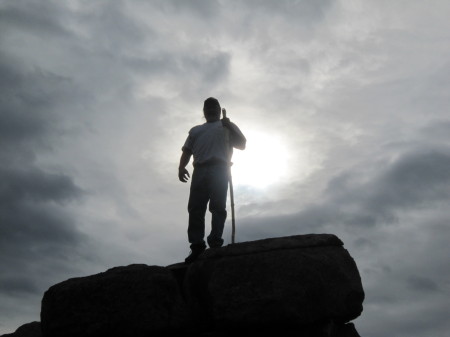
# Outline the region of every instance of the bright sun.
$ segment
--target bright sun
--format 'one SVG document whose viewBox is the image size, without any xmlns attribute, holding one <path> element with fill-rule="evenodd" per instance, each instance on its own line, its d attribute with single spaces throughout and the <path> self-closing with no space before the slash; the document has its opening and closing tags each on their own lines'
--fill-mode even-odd
<svg viewBox="0 0 450 337">
<path fill-rule="evenodd" d="M 247 144 L 245 151 L 235 150 L 233 156 L 232 176 L 234 184 L 256 188 L 263 188 L 279 181 L 286 175 L 288 156 L 288 151 L 281 137 L 271 134 L 267 134 L 262 132 L 252 131 L 246 131 Z"/>
</svg>

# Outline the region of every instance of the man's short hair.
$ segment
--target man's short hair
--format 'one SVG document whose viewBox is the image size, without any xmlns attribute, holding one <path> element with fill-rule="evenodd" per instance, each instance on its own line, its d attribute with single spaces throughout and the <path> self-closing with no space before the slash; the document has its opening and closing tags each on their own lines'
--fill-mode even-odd
<svg viewBox="0 0 450 337">
<path fill-rule="evenodd" d="M 213 97 L 209 97 L 204 101 L 204 105 L 203 110 L 205 116 L 220 116 L 221 110 L 220 104 L 218 100 L 217 99 Z"/>
</svg>

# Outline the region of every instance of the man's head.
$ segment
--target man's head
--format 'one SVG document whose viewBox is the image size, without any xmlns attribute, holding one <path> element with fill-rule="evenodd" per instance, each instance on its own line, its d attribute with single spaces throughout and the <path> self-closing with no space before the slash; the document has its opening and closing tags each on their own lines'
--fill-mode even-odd
<svg viewBox="0 0 450 337">
<path fill-rule="evenodd" d="M 204 115 L 207 121 L 215 121 L 220 119 L 221 108 L 219 102 L 216 98 L 210 97 L 204 101 L 204 105 L 203 109 Z"/>
</svg>

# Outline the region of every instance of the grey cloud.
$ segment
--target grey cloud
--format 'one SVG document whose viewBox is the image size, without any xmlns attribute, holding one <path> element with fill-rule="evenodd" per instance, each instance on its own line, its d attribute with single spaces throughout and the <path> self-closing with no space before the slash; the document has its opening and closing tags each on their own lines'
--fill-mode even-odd
<svg viewBox="0 0 450 337">
<path fill-rule="evenodd" d="M 322 17 L 327 8 L 333 3 L 329 0 L 320 0 L 312 2 L 305 0 L 282 0 L 278 1 L 262 0 L 251 0 L 251 1 L 234 2 L 230 8 L 233 8 L 237 14 L 244 12 L 247 19 L 255 18 L 262 14 L 276 15 L 282 17 L 299 21 L 307 21 L 311 23 Z M 156 6 L 162 10 L 167 14 L 171 14 L 178 12 L 187 12 L 205 21 L 212 21 L 217 19 L 228 5 L 218 1 L 194 0 L 180 1 L 170 0 L 168 1 L 159 1 Z"/>
<path fill-rule="evenodd" d="M 373 241 L 366 238 L 358 238 L 354 241 L 354 245 L 357 247 L 361 248 L 370 247 L 374 247 L 375 245 L 375 243 Z"/>
<path fill-rule="evenodd" d="M 2 244 L 12 246 L 17 245 L 17 249 L 23 245 L 29 245 L 34 246 L 44 243 L 50 247 L 56 247 L 51 243 L 56 243 L 62 247 L 66 244 L 77 242 L 77 232 L 72 228 L 73 222 L 60 215 L 52 214 L 53 208 L 39 207 L 31 205 L 15 205 L 15 207 L 8 211 L 3 210 L 1 231 L 2 233 Z"/>
<path fill-rule="evenodd" d="M 162 52 L 151 57 L 146 58 L 134 57 L 129 57 L 124 60 L 125 64 L 139 76 L 146 78 L 152 79 L 152 76 L 161 76 L 168 75 L 175 76 L 181 79 L 184 75 L 191 80 L 196 80 L 196 82 L 213 84 L 225 79 L 229 72 L 231 57 L 228 53 L 220 52 L 216 52 L 209 54 L 184 55 L 180 54 L 166 54 Z M 159 79 L 165 79 L 163 77 Z"/>
<path fill-rule="evenodd" d="M 63 211 L 49 205 L 40 206 L 32 204 L 23 203 L 19 203 L 7 208 L 2 207 L 1 225 L 0 230 L 2 235 L 1 239 L 2 259 L 6 259 L 12 256 L 16 258 L 23 256 L 30 258 L 38 256 L 43 257 L 47 254 L 53 254 L 57 255 L 66 250 L 72 250 L 85 237 L 74 227 L 74 220 Z M 12 262 L 4 261 L 3 267 L 10 265 Z M 10 253 L 15 250 L 15 254 Z"/>
<path fill-rule="evenodd" d="M 0 263 L 2 271 L 0 275 L 1 296 L 39 296 L 52 283 L 59 281 L 60 276 L 53 275 L 69 274 L 76 266 L 63 261 L 73 260 L 79 257 L 84 258 L 80 251 L 81 247 L 89 247 L 89 238 L 78 230 L 73 215 L 65 210 L 63 203 L 81 197 L 81 191 L 72 181 L 69 177 L 61 174 L 49 174 L 37 169 L 33 170 L 29 168 L 25 171 L 6 170 L 1 168 L 0 175 Z M 1 313 L 6 308 L 0 308 Z M 40 277 L 34 277 L 38 273 Z"/>
<path fill-rule="evenodd" d="M 36 203 L 53 201 L 59 203 L 77 198 L 81 196 L 81 189 L 77 187 L 69 177 L 61 174 L 54 174 L 46 173 L 38 169 L 21 169 L 9 170 L 0 167 L 0 202 L 4 205 L 15 204 L 24 201 L 31 201 Z"/>
<path fill-rule="evenodd" d="M 14 60 L 11 56 L 0 52 L 0 98 L 1 102 L 0 111 L 0 141 L 1 157 L 7 155 L 11 158 L 2 160 L 3 164 L 20 155 L 22 151 L 26 152 L 51 148 L 52 140 L 61 135 L 63 128 L 61 124 L 62 117 L 61 110 L 66 109 L 69 102 L 73 102 L 77 99 L 86 99 L 87 94 L 78 88 L 68 79 L 37 68 L 30 70 L 19 60 Z"/>
<path fill-rule="evenodd" d="M 361 177 L 364 173 L 352 169 L 334 178 L 329 182 L 325 198 L 327 202 L 323 204 L 343 210 L 335 213 L 340 219 L 349 224 L 362 225 L 373 225 L 380 222 L 396 222 L 396 212 L 403 211 L 419 207 L 427 207 L 437 202 L 441 202 L 450 198 L 448 187 L 450 183 L 450 154 L 448 150 L 440 148 L 429 148 L 399 154 L 397 159 L 392 162 L 386 161 L 384 167 L 379 167 L 378 171 L 365 183 Z M 347 213 L 345 209 L 352 209 Z"/>
<path fill-rule="evenodd" d="M 146 27 L 144 28 L 141 23 L 133 18 L 125 2 L 121 1 L 107 2 L 97 1 L 91 10 L 84 11 L 77 19 L 84 25 L 89 28 L 88 30 L 89 34 L 86 40 L 80 38 L 80 43 L 86 43 L 97 52 L 102 51 L 106 51 L 118 55 L 126 54 L 130 50 L 140 49 L 135 47 L 143 43 L 145 39 L 150 39 L 154 36 L 152 31 Z"/>
<path fill-rule="evenodd" d="M 301 212 L 287 215 L 256 217 L 247 218 L 240 220 L 241 225 L 239 231 L 239 236 L 243 241 L 259 239 L 270 237 L 282 236 L 298 234 L 325 232 L 327 224 L 331 223 L 338 218 L 338 211 L 333 205 L 311 205 Z"/>
<path fill-rule="evenodd" d="M 67 131 L 67 114 L 73 111 L 73 106 L 76 102 L 90 96 L 84 91 L 79 89 L 70 79 L 45 70 L 5 49 L 0 52 L 0 260 L 1 272 L 0 276 L 1 296 L 39 296 L 48 284 L 50 275 L 55 273 L 51 268 L 36 278 L 36 269 L 44 270 L 52 265 L 56 267 L 60 261 L 65 261 L 68 257 L 80 255 L 80 247 L 88 242 L 87 237 L 78 230 L 75 218 L 66 207 L 70 202 L 83 199 L 84 193 L 77 185 L 72 177 L 60 166 L 53 165 L 53 169 L 45 168 L 38 159 L 43 154 L 51 153 L 62 143 Z M 48 3 L 33 4 L 18 1 L 0 5 L 1 25 L 7 25 L 9 30 L 16 32 L 21 29 L 39 35 L 54 37 L 67 37 L 66 31 L 59 26 L 59 9 Z M 0 41 L 4 46 L 6 30 L 0 31 Z M 75 268 L 69 265 L 64 268 L 59 267 L 59 273 Z M 8 309 L 2 305 L 0 310 L 2 314 Z"/>
<path fill-rule="evenodd" d="M 183 60 L 182 65 L 180 70 L 189 70 L 191 77 L 195 76 L 195 73 L 198 73 L 200 77 L 199 79 L 200 83 L 204 83 L 206 85 L 214 85 L 226 78 L 229 72 L 230 62 L 231 58 L 229 54 L 221 52 L 215 54 L 211 56 L 206 56 L 199 58 L 187 58 Z"/>
<path fill-rule="evenodd" d="M 300 22 L 316 23 L 324 14 L 327 8 L 333 3 L 329 0 L 312 1 L 304 0 L 288 0 L 276 1 L 264 0 L 265 1 L 254 0 L 245 2 L 249 9 L 257 13 L 261 11 L 265 11 L 271 14 L 279 15 L 286 19 L 291 19 Z"/>
<path fill-rule="evenodd" d="M 450 195 L 448 187 L 450 183 L 450 153 L 440 151 L 431 150 L 403 155 L 397 160 L 375 181 L 366 187 L 369 191 L 367 201 L 367 207 L 374 212 L 386 214 L 393 210 L 400 208 L 407 208 L 430 205 L 434 202 L 448 199 Z"/>
<path fill-rule="evenodd" d="M 425 143 L 437 144 L 441 144 L 450 143 L 450 120 L 446 119 L 436 120 L 430 123 L 419 130 L 419 133 L 422 137 L 421 141 Z"/>
<path fill-rule="evenodd" d="M 77 230 L 74 220 L 63 208 L 47 203 L 38 203 L 22 200 L 15 203 L 1 204 L 0 229 L 0 263 L 2 270 L 0 277 L 0 283 L 3 291 L 18 293 L 19 292 L 33 292 L 37 295 L 50 285 L 47 280 L 54 271 L 50 267 L 51 273 L 41 274 L 39 278 L 31 277 L 39 264 L 41 272 L 52 265 L 56 268 L 58 261 L 79 255 L 79 246 L 88 243 L 88 238 Z M 66 272 L 75 266 L 65 265 Z M 22 279 L 23 283 L 12 281 Z M 59 272 L 63 271 L 60 265 Z"/>
<path fill-rule="evenodd" d="M 3 142 L 0 146 L 5 147 L 5 143 L 14 142 L 16 146 L 18 141 L 25 139 L 32 139 L 36 141 L 42 133 L 43 134 L 48 127 L 46 123 L 46 118 L 48 115 L 44 109 L 40 109 L 40 105 L 45 105 L 43 96 L 38 95 L 39 88 L 29 88 L 40 82 L 30 83 L 31 77 L 27 78 L 16 69 L 13 62 L 9 62 L 10 58 L 4 55 L 0 55 L 0 83 L 1 93 L 0 95 L 2 103 L 0 109 L 0 138 Z M 35 89 L 35 92 L 29 89 Z"/>
<path fill-rule="evenodd" d="M 18 295 L 35 294 L 41 290 L 36 285 L 36 284 L 32 279 L 25 277 L 22 274 L 20 277 L 8 278 L 0 277 L 0 287 L 6 294 L 11 295 L 20 294 Z"/>
<path fill-rule="evenodd" d="M 38 2 L 32 2 L 17 0 L 16 1 L 4 2 L 0 5 L 0 26 L 3 31 L 7 30 L 11 27 L 21 30 L 39 32 L 43 34 L 64 37 L 70 35 L 60 20 L 63 12 L 59 7 L 46 1 Z"/>
<path fill-rule="evenodd" d="M 414 108 L 431 116 L 434 115 L 440 116 L 442 113 L 445 117 L 446 111 L 445 107 L 450 104 L 450 99 L 447 94 L 450 89 L 450 63 L 448 61 L 441 65 L 437 65 L 437 67 L 431 71 L 423 75 L 423 77 L 418 79 L 414 82 L 412 82 L 411 89 L 414 90 L 414 101 L 413 99 Z"/>
<path fill-rule="evenodd" d="M 2 267 L 14 265 L 23 267 L 38 257 L 43 260 L 47 256 L 59 256 L 66 251 L 76 250 L 77 246 L 87 238 L 76 229 L 74 218 L 64 210 L 64 204 L 69 201 L 82 198 L 82 191 L 73 182 L 71 178 L 62 174 L 51 174 L 30 166 L 26 169 L 10 169 L 0 168 L 0 258 Z"/>
<path fill-rule="evenodd" d="M 211 20 L 221 14 L 220 13 L 221 7 L 218 1 L 192 0 L 182 1 L 172 0 L 164 1 L 166 0 L 161 0 L 157 2 L 157 6 L 167 14 L 171 14 L 177 11 L 183 12 L 184 11 L 195 15 L 201 19 L 207 21 Z"/>
<path fill-rule="evenodd" d="M 436 283 L 432 280 L 430 278 L 417 276 L 410 276 L 407 280 L 407 282 L 408 286 L 412 288 L 414 290 L 422 292 L 433 292 L 438 290 L 438 287 Z"/>
</svg>

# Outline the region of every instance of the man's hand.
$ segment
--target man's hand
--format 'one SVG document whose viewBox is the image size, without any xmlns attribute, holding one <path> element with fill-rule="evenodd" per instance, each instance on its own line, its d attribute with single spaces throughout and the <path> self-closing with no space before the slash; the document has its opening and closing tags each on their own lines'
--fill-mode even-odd
<svg viewBox="0 0 450 337">
<path fill-rule="evenodd" d="M 223 127 L 225 127 L 229 129 L 231 129 L 231 123 L 229 118 L 226 117 L 222 118 L 222 121 L 221 119 Z"/>
<path fill-rule="evenodd" d="M 224 108 L 222 108 L 222 113 L 223 117 L 221 121 L 222 121 L 222 126 L 228 128 L 229 130 L 231 126 L 230 122 L 230 119 L 226 117 L 226 109 Z"/>
<path fill-rule="evenodd" d="M 190 175 L 187 169 L 185 168 L 179 168 L 179 172 L 178 175 L 179 179 L 181 182 L 186 183 L 190 177 Z"/>
<path fill-rule="evenodd" d="M 186 168 L 186 167 L 189 162 L 192 155 L 193 154 L 189 151 L 185 150 L 184 149 L 180 158 L 179 170 L 178 175 L 180 181 L 186 183 L 190 177 L 189 173 Z"/>
</svg>

